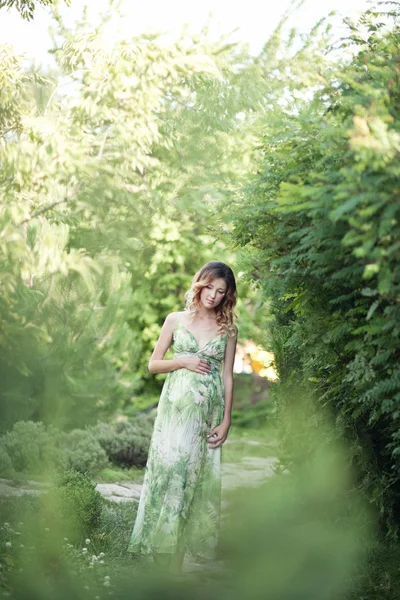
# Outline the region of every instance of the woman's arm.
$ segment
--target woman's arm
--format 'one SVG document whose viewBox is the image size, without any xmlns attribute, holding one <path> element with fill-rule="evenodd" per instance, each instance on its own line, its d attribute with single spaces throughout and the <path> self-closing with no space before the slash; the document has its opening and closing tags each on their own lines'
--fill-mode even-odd
<svg viewBox="0 0 400 600">
<path fill-rule="evenodd" d="M 222 377 L 224 385 L 224 413 L 223 422 L 231 424 L 231 413 L 233 397 L 233 368 L 236 351 L 238 328 L 234 324 L 236 335 L 228 338 L 227 344 L 226 345 Z"/>
<path fill-rule="evenodd" d="M 210 373 L 211 367 L 206 359 L 201 358 L 197 356 L 183 356 L 171 359 L 163 359 L 166 352 L 171 345 L 173 340 L 173 333 L 178 317 L 178 313 L 174 312 L 167 315 L 161 330 L 160 335 L 148 364 L 148 369 L 151 374 L 160 373 L 167 373 L 178 369 L 185 368 L 201 374 Z"/>
<path fill-rule="evenodd" d="M 182 358 L 164 359 L 163 358 L 165 354 L 171 345 L 173 340 L 173 332 L 177 319 L 177 312 L 169 313 L 164 322 L 158 339 L 148 364 L 148 369 L 151 374 L 160 373 L 167 373 L 182 368 L 183 366 Z"/>
<path fill-rule="evenodd" d="M 223 371 L 222 377 L 224 385 L 224 415 L 220 424 L 213 428 L 207 436 L 207 441 L 209 448 L 214 449 L 220 447 L 226 439 L 231 425 L 231 414 L 233 394 L 233 368 L 237 342 L 238 330 L 236 326 L 234 325 L 236 335 L 228 338 L 225 351 Z"/>
</svg>

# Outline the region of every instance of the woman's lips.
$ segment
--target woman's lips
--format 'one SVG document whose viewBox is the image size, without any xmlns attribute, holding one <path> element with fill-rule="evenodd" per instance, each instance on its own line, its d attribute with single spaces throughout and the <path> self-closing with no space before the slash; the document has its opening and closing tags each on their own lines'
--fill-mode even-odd
<svg viewBox="0 0 400 600">
<path fill-rule="evenodd" d="M 208 303 L 212 304 L 213 302 L 214 301 L 207 300 Z"/>
</svg>

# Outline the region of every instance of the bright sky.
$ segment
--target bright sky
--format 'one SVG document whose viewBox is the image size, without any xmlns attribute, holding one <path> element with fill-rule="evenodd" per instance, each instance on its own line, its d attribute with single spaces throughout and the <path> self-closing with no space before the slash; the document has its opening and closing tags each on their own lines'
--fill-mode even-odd
<svg viewBox="0 0 400 600">
<path fill-rule="evenodd" d="M 213 18 L 213 31 L 227 33 L 239 28 L 232 38 L 247 42 L 252 52 L 257 53 L 268 38 L 270 34 L 289 5 L 292 0 L 247 0 L 243 2 L 231 0 L 198 0 L 194 2 L 189 0 L 122 0 L 121 4 L 124 17 L 119 20 L 120 31 L 138 34 L 150 28 L 179 33 L 183 24 L 187 23 L 191 32 L 198 31 L 205 23 L 211 14 Z M 0 43 L 11 43 L 19 53 L 25 53 L 28 60 L 34 60 L 36 64 L 52 64 L 52 57 L 46 52 L 51 45 L 51 40 L 48 30 L 51 20 L 47 9 L 39 6 L 36 10 L 34 21 L 24 21 L 15 10 L 0 9 Z M 344 15 L 354 16 L 369 6 L 368 0 L 306 0 L 305 4 L 291 20 L 291 24 L 303 31 L 310 29 L 318 19 L 334 10 Z M 95 24 L 98 14 L 108 6 L 108 0 L 71 0 L 71 7 L 66 7 L 60 2 L 61 11 L 68 24 L 79 18 L 83 6 L 87 4 L 91 22 Z M 339 38 L 341 32 L 339 26 L 337 32 Z"/>
</svg>

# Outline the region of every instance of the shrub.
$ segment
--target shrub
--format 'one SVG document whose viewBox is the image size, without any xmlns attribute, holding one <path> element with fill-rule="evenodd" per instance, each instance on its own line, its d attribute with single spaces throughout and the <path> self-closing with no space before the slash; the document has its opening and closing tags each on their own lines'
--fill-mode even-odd
<svg viewBox="0 0 400 600">
<path fill-rule="evenodd" d="M 52 527 L 56 525 L 68 533 L 69 540 L 73 542 L 81 542 L 95 531 L 100 522 L 102 508 L 104 500 L 100 493 L 96 489 L 96 483 L 92 481 L 88 474 L 77 471 L 72 468 L 56 476 L 55 487 L 43 498 L 46 509 L 46 517 L 52 521 Z"/>
<path fill-rule="evenodd" d="M 398 20 L 392 26 L 386 27 L 387 13 L 366 11 L 358 23 L 350 26 L 347 38 L 342 38 L 343 46 L 352 46 L 352 60 L 321 70 L 321 86 L 310 91 L 310 99 L 298 105 L 299 110 L 277 109 L 258 125 L 263 135 L 261 161 L 233 211 L 233 242 L 242 248 L 240 270 L 247 272 L 261 290 L 270 310 L 268 336 L 271 349 L 275 355 L 280 382 L 307 390 L 309 385 L 319 404 L 313 422 L 318 429 L 320 408 L 328 407 L 334 420 L 332 438 L 344 435 L 352 442 L 352 462 L 364 492 L 382 515 L 382 533 L 397 541 L 400 530 L 400 360 L 400 314 L 399 293 L 400 285 L 399 123 L 400 117 L 398 64 L 400 60 Z M 365 34 L 354 35 L 359 26 Z M 287 401 L 295 406 L 296 395 Z M 399 12 L 396 8 L 392 14 L 398 18 Z"/>
<path fill-rule="evenodd" d="M 113 424 L 100 423 L 92 428 L 93 434 L 107 454 L 110 460 L 115 464 L 128 467 L 135 466 L 145 466 L 148 454 L 153 425 L 152 418 L 144 415 L 140 415 L 131 421 L 123 421 Z"/>
<path fill-rule="evenodd" d="M 8 453 L 6 448 L 2 445 L 0 445 L 0 477 L 11 477 L 15 475 L 15 472 L 13 468 L 12 461 Z M 2 439 L 0 443 L 2 444 Z"/>
<path fill-rule="evenodd" d="M 36 473 L 43 472 L 45 465 L 52 461 L 54 457 L 54 447 L 56 443 L 56 429 L 51 427 L 46 429 L 46 426 L 41 422 L 25 421 L 21 421 L 14 424 L 13 429 L 2 437 L 1 443 L 3 450 L 9 457 L 11 461 L 13 469 L 18 472 L 23 472 Z"/>
<path fill-rule="evenodd" d="M 4 434 L 0 440 L 0 475 L 9 476 L 18 473 L 41 474 L 45 471 L 60 473 L 70 470 L 88 474 L 92 476 L 113 463 L 119 466 L 142 466 L 146 464 L 154 420 L 150 415 L 139 415 L 132 420 L 111 424 L 101 423 L 91 428 L 73 430 L 69 432 L 63 432 L 52 426 L 46 427 L 42 422 L 22 421 L 16 423 L 11 431 Z"/>
<path fill-rule="evenodd" d="M 109 462 L 105 451 L 89 429 L 85 430 L 75 429 L 68 433 L 62 433 L 60 439 L 60 450 L 58 454 L 56 466 L 59 471 L 64 471 L 73 470 L 82 473 L 86 473 L 90 475 L 94 475 L 107 466 Z"/>
</svg>

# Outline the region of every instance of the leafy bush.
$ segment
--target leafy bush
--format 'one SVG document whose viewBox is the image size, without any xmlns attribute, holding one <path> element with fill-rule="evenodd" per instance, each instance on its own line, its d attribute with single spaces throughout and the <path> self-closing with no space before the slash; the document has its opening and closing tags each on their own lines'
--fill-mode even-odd
<svg viewBox="0 0 400 600">
<path fill-rule="evenodd" d="M 13 466 L 12 461 L 8 453 L 6 448 L 0 443 L 0 476 L 5 478 L 12 477 L 15 473 Z"/>
<path fill-rule="evenodd" d="M 157 392 L 152 394 L 146 393 L 141 393 L 140 395 L 136 395 L 131 398 L 131 403 L 124 407 L 124 414 L 128 419 L 132 419 L 143 414 L 149 415 L 154 409 L 158 403 L 161 391 L 161 388 L 157 387 Z M 160 384 L 157 382 L 157 386 Z"/>
<path fill-rule="evenodd" d="M 89 430 L 82 430 L 76 429 L 70 432 L 63 432 L 52 426 L 47 427 L 41 422 L 21 421 L 14 424 L 13 429 L 2 436 L 0 443 L 0 473 L 11 475 L 15 472 L 29 474 L 42 474 L 47 471 L 54 472 L 62 472 L 70 469 L 93 475 L 108 465 L 107 455 L 99 443 L 93 436 Z"/>
<path fill-rule="evenodd" d="M 46 518 L 59 527 L 63 527 L 68 534 L 68 538 L 73 541 L 82 541 L 96 530 L 100 522 L 102 508 L 104 500 L 100 493 L 96 490 L 96 485 L 87 474 L 70 469 L 60 474 L 56 477 L 55 486 L 46 496 L 43 501 L 46 508 Z"/>
<path fill-rule="evenodd" d="M 386 28 L 387 13 L 368 11 L 352 26 L 342 46 L 351 46 L 354 53 L 351 61 L 329 66 L 319 72 L 321 85 L 308 90 L 310 99 L 292 102 L 297 110 L 274 109 L 259 126 L 264 135 L 262 161 L 243 195 L 239 210 L 234 207 L 234 243 L 244 247 L 240 268 L 262 289 L 274 319 L 268 337 L 275 356 L 281 382 L 306 389 L 310 385 L 322 408 L 328 405 L 333 417 L 332 437 L 346 435 L 352 442 L 352 460 L 364 492 L 380 510 L 384 534 L 397 539 L 400 526 L 400 360 L 400 310 L 399 297 L 400 267 L 399 128 L 400 118 L 398 65 L 400 60 L 398 20 Z M 391 15 L 398 18 L 399 10 L 394 8 Z M 294 404 L 297 398 L 293 396 L 287 401 Z"/>
<path fill-rule="evenodd" d="M 138 415 L 133 421 L 121 421 L 114 424 L 110 424 L 100 423 L 91 429 L 93 434 L 107 454 L 110 460 L 117 465 L 129 467 L 134 466 L 143 466 L 146 464 L 152 432 L 153 424 L 153 419 L 145 415 Z"/>
<path fill-rule="evenodd" d="M 74 470 L 82 473 L 95 474 L 107 466 L 109 462 L 105 451 L 89 429 L 84 430 L 76 429 L 70 432 L 61 434 L 60 439 L 60 448 L 58 452 L 58 457 L 56 462 L 57 470 L 62 471 Z"/>
<path fill-rule="evenodd" d="M 43 472 L 44 468 L 51 463 L 54 458 L 54 449 L 56 442 L 57 430 L 52 427 L 47 428 L 43 423 L 30 421 L 20 421 L 14 424 L 13 429 L 2 436 L 1 441 L 2 452 L 3 456 L 7 455 L 11 461 L 13 469 L 18 472 L 38 473 Z M 3 458 L 7 462 L 7 458 Z"/>
</svg>

